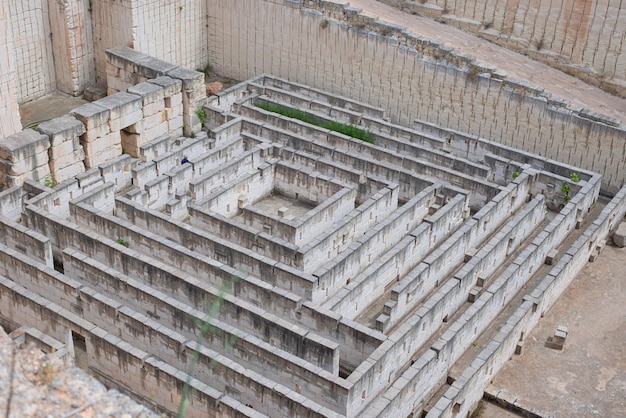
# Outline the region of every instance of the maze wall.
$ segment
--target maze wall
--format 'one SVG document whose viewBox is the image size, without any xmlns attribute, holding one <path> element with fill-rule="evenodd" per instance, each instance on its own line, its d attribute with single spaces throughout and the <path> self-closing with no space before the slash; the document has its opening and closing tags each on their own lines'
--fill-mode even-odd
<svg viewBox="0 0 626 418">
<path fill-rule="evenodd" d="M 262 73 L 267 73 L 359 100 L 386 110 L 388 117 L 395 123 L 410 126 L 418 119 L 465 132 L 603 174 L 603 192 L 614 195 L 626 179 L 626 162 L 624 150 L 626 131 L 619 121 L 569 106 L 567 102 L 547 94 L 539 87 L 517 80 L 511 80 L 495 68 L 477 62 L 471 57 L 389 24 L 376 24 L 375 19 L 341 3 L 332 1 L 312 1 L 290 2 L 263 0 L 207 0 L 217 19 L 209 28 L 210 62 L 218 72 L 239 79 L 246 79 Z"/>
<path fill-rule="evenodd" d="M 135 158 L 125 153 L 48 189 L 30 181 L 0 193 L 1 226 L 7 239 L 0 242 L 0 316 L 5 324 L 29 326 L 63 342 L 68 330 L 85 341 L 89 369 L 106 381 L 173 415 L 177 409 L 186 384 L 196 389 L 186 416 L 401 417 L 427 412 L 435 417 L 473 409 L 489 379 L 587 261 L 595 256 L 626 211 L 625 189 L 601 212 L 597 206 L 601 175 L 427 123 L 412 129 L 390 123 L 380 108 L 273 76 L 261 75 L 212 97 L 203 105 L 203 129 L 190 137 L 167 135 L 138 144 Z M 262 109 L 264 103 L 302 111 L 315 120 L 353 124 L 370 131 L 372 143 Z M 494 340 L 477 358 L 469 349 L 480 335 Z M 116 51 L 116 60 L 162 63 Z M 451 386 L 447 375 L 453 365 L 467 372 Z M 145 89 L 146 82 L 127 90 Z"/>
</svg>

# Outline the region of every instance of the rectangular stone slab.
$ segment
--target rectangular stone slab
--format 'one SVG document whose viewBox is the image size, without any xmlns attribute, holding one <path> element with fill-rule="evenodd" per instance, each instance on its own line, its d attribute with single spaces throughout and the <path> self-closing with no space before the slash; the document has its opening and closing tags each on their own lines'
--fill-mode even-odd
<svg viewBox="0 0 626 418">
<path fill-rule="evenodd" d="M 31 129 L 27 129 L 0 140 L 0 158 L 7 160 L 12 163 L 17 163 L 26 160 L 32 156 L 46 151 L 50 147 L 50 143 L 48 137 Z"/>
</svg>

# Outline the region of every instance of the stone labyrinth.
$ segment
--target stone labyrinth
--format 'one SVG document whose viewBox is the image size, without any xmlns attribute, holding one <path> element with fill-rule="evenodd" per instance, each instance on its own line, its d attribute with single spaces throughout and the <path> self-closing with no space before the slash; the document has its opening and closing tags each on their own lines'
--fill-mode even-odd
<svg viewBox="0 0 626 418">
<path fill-rule="evenodd" d="M 50 189 L 32 182 L 2 192 L 2 232 L 11 239 L 0 245 L 0 291 L 4 316 L 63 342 L 68 329 L 75 344 L 85 346 L 88 369 L 111 385 L 133 393 L 159 409 L 175 414 L 186 386 L 194 388 L 187 416 L 282 416 L 286 417 L 371 416 L 453 416 L 476 404 L 467 394 L 477 389 L 480 393 L 504 360 L 522 349 L 525 332 L 561 291 L 570 276 L 602 247 L 609 222 L 620 219 L 615 201 L 594 213 L 602 176 L 481 139 L 417 121 L 412 128 L 390 124 L 381 109 L 264 74 L 211 97 L 198 114 L 205 128 L 192 138 L 163 136 L 140 146 L 136 159 L 126 153 Z M 332 121 L 368 130 L 370 143 L 317 125 Z M 263 109 L 270 105 L 299 110 L 321 123 L 312 124 Z M 487 344 L 477 345 L 479 335 L 487 336 Z M 458 376 L 449 375 L 453 367 L 460 369 Z"/>
</svg>

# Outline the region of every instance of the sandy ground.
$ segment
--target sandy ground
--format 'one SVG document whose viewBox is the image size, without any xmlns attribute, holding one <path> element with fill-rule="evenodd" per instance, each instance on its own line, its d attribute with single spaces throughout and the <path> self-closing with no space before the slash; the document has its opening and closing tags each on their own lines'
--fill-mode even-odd
<svg viewBox="0 0 626 418">
<path fill-rule="evenodd" d="M 523 408 L 547 417 L 626 417 L 626 250 L 607 245 L 596 262 L 587 265 L 527 339 L 521 356 L 514 356 L 503 368 L 487 390 L 494 394 L 503 391 L 507 398 Z M 547 338 L 553 335 L 557 325 L 565 325 L 570 330 L 564 348 L 561 352 L 544 346 Z M 499 409 L 484 409 L 482 416 L 488 418 L 499 418 L 503 416 Z"/>
<path fill-rule="evenodd" d="M 20 105 L 20 115 L 23 128 L 30 127 L 35 124 L 57 117 L 68 114 L 71 110 L 87 102 L 80 97 L 74 97 L 61 93 L 55 92 L 36 100 Z"/>
</svg>

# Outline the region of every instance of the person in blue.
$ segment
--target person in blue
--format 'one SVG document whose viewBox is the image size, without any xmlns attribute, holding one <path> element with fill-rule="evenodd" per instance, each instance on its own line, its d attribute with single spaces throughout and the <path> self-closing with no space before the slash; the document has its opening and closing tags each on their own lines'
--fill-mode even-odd
<svg viewBox="0 0 626 418">
<path fill-rule="evenodd" d="M 181 165 L 187 163 L 189 163 L 189 161 L 187 157 L 183 157 L 183 159 L 181 161 Z"/>
</svg>

